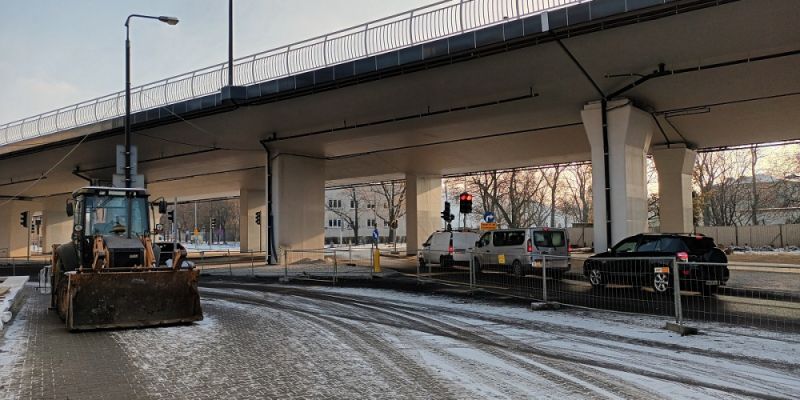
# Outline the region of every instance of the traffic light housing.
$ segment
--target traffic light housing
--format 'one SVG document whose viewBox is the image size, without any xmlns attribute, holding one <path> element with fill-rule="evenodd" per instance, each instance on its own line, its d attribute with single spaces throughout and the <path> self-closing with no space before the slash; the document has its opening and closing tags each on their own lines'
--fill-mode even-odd
<svg viewBox="0 0 800 400">
<path fill-rule="evenodd" d="M 255 215 L 255 220 L 257 225 L 261 225 L 261 212 L 259 211 L 257 211 Z"/>
<path fill-rule="evenodd" d="M 211 218 L 210 223 L 210 227 L 211 229 L 215 229 L 216 227 L 216 218 Z"/>
<path fill-rule="evenodd" d="M 444 209 L 441 214 L 442 218 L 443 219 L 447 222 L 451 222 L 454 218 L 454 217 L 451 213 L 451 207 L 450 202 L 445 202 L 444 205 Z"/>
<path fill-rule="evenodd" d="M 23 227 L 27 228 L 28 226 L 29 218 L 28 220 L 29 214 L 26 210 L 25 212 L 20 213 L 20 225 Z"/>
<path fill-rule="evenodd" d="M 174 211 L 168 211 L 167 213 L 167 217 L 170 222 L 175 222 Z"/>
<path fill-rule="evenodd" d="M 463 214 L 468 214 L 472 212 L 473 200 L 473 196 L 467 192 L 463 192 L 459 197 L 460 212 Z"/>
</svg>

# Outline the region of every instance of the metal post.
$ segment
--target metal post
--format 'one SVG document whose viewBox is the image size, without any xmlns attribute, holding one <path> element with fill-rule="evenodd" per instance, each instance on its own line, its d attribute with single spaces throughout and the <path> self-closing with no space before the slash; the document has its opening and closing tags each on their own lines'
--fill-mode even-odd
<svg viewBox="0 0 800 400">
<path fill-rule="evenodd" d="M 234 75 L 233 72 L 234 65 L 233 64 L 233 0 L 229 0 L 229 11 L 228 50 L 228 62 L 229 66 L 228 71 L 228 85 L 233 86 Z"/>
<path fill-rule="evenodd" d="M 475 282 L 475 271 L 474 254 L 473 252 L 469 252 L 469 263 L 470 275 L 469 277 L 470 281 L 469 285 L 471 293 L 473 290 L 474 292 Z"/>
<path fill-rule="evenodd" d="M 542 270 L 543 292 L 543 301 L 546 302 L 548 301 L 547 288 L 547 266 L 546 255 L 542 254 Z"/>
<path fill-rule="evenodd" d="M 30 262 L 31 250 L 31 233 L 29 228 L 25 227 L 27 235 L 27 261 Z M 33 227 L 33 220 L 32 215 L 31 213 L 29 218 L 28 216 L 28 224 Z"/>
<path fill-rule="evenodd" d="M 288 253 L 287 249 L 284 249 L 283 260 L 285 271 L 285 273 L 284 278 L 287 283 L 288 281 Z"/>
<path fill-rule="evenodd" d="M 333 281 L 334 287 L 337 283 L 338 266 L 336 254 L 336 250 L 334 248 L 333 253 L 334 257 L 333 274 Z"/>
<path fill-rule="evenodd" d="M 348 263 L 352 264 L 352 242 L 349 242 L 348 245 Z"/>
<path fill-rule="evenodd" d="M 178 199 L 179 198 L 175 197 L 174 202 L 174 211 L 173 215 L 174 215 L 173 227 L 173 268 L 179 268 L 179 266 L 174 265 L 176 261 L 176 255 L 178 251 L 178 214 L 177 216 Z M 128 210 L 130 213 L 130 205 Z M 130 200 L 128 203 L 130 204 Z"/>
<path fill-rule="evenodd" d="M 671 271 L 673 276 L 673 293 L 675 308 L 676 323 L 681 326 L 683 322 L 682 313 L 681 295 L 680 286 L 680 279 L 679 277 L 680 273 L 679 269 L 680 267 L 675 258 L 670 261 L 672 265 Z"/>
<path fill-rule="evenodd" d="M 251 252 L 251 276 L 253 277 L 255 276 L 254 271 L 254 252 Z"/>
<path fill-rule="evenodd" d="M 130 93 L 131 89 L 130 70 L 130 51 L 129 28 L 128 20 L 126 21 L 125 62 L 125 106 L 124 131 L 125 171 L 125 188 L 132 188 L 131 165 L 131 110 Z M 127 237 L 129 240 L 132 236 L 131 228 L 132 208 L 130 194 L 128 192 L 126 206 L 126 231 Z"/>
</svg>

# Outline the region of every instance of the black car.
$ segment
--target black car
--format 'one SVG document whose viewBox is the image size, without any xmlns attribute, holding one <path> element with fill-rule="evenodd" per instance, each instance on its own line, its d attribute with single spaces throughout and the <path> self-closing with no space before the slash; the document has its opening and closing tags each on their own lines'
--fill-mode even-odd
<svg viewBox="0 0 800 400">
<path fill-rule="evenodd" d="M 593 287 L 603 287 L 608 284 L 632 285 L 639 287 L 651 287 L 658 293 L 669 293 L 673 284 L 672 269 L 670 259 L 674 258 L 677 262 L 681 288 L 708 293 L 715 291 L 720 285 L 725 285 L 729 278 L 729 270 L 727 266 L 727 255 L 717 247 L 712 238 L 701 235 L 671 234 L 639 234 L 622 240 L 608 252 L 596 254 L 584 261 L 584 274 Z"/>
</svg>

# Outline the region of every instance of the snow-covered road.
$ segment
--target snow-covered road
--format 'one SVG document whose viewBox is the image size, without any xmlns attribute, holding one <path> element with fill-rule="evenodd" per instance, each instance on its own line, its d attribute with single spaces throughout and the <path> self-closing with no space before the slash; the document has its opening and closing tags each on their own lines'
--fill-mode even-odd
<svg viewBox="0 0 800 400">
<path fill-rule="evenodd" d="M 360 377 L 362 383 L 390 393 L 429 397 L 482 398 L 711 398 L 756 397 L 794 398 L 800 391 L 800 337 L 740 329 L 723 331 L 707 325 L 704 335 L 683 338 L 661 329 L 663 318 L 571 310 L 534 312 L 518 306 L 467 301 L 462 299 L 367 289 L 248 287 L 237 285 L 233 288 L 203 289 L 205 298 L 222 307 L 232 307 L 252 314 L 253 319 L 289 320 L 327 340 L 321 342 L 293 344 L 291 348 L 312 360 L 318 357 L 311 352 L 335 352 L 356 364 L 367 365 L 375 374 Z M 317 370 L 327 365 L 314 364 Z"/>
<path fill-rule="evenodd" d="M 56 315 L 47 310 L 49 296 L 31 296 L 0 342 L 0 399 L 44 398 L 207 399 L 293 398 L 330 399 L 392 398 L 469 399 L 500 398 L 570 399 L 575 398 L 770 398 L 795 399 L 800 391 L 800 336 L 713 325 L 700 326 L 704 334 L 683 338 L 662 329 L 663 317 L 577 310 L 531 311 L 521 305 L 440 295 L 404 293 L 389 290 L 253 284 L 220 281 L 203 283 L 202 293 L 205 321 L 190 325 L 145 329 L 68 333 Z"/>
</svg>

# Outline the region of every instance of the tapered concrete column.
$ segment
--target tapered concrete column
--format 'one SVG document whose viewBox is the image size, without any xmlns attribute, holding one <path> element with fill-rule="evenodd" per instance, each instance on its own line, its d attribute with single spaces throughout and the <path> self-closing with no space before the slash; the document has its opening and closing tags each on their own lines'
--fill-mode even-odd
<svg viewBox="0 0 800 400">
<path fill-rule="evenodd" d="M 240 250 L 243 252 L 258 252 L 266 250 L 266 245 L 267 233 L 265 229 L 267 224 L 265 196 L 266 192 L 263 190 L 248 190 L 242 189 L 240 193 Z M 261 225 L 256 225 L 256 213 L 261 211 Z"/>
<path fill-rule="evenodd" d="M 610 216 L 606 212 L 606 190 L 603 128 L 600 102 L 587 104 L 582 111 L 582 120 L 591 146 L 594 225 L 594 251 L 602 251 L 627 236 L 647 231 L 647 210 L 646 155 L 649 148 L 653 130 L 653 123 L 650 115 L 630 104 L 627 99 L 608 102 L 607 124 L 610 191 L 609 196 L 611 201 Z M 611 219 L 611 238 L 607 237 L 606 222 Z"/>
<path fill-rule="evenodd" d="M 280 248 L 297 249 L 321 249 L 324 245 L 324 236 L 325 178 L 323 161 L 307 158 L 288 155 L 278 155 L 272 163 L 273 168 L 272 175 L 274 196 L 272 196 L 273 204 L 275 244 L 280 258 Z"/>
<path fill-rule="evenodd" d="M 39 208 L 38 204 L 28 201 L 11 201 L 0 207 L 0 257 L 25 257 L 29 254 L 28 250 L 30 227 L 26 228 L 20 225 L 20 212 L 29 211 L 29 224 L 31 212 Z M 0 200 L 1 204 L 6 200 Z"/>
<path fill-rule="evenodd" d="M 660 146 L 652 150 L 653 157 L 659 178 L 659 216 L 661 232 L 680 233 L 690 233 L 694 231 L 692 193 L 692 178 L 696 155 L 695 151 L 687 148 L 682 144 L 668 146 Z"/>
<path fill-rule="evenodd" d="M 49 197 L 43 201 L 43 235 L 42 252 L 51 254 L 53 245 L 58 245 L 70 242 L 73 228 L 73 218 L 66 215 L 66 201 L 72 197 L 70 195 Z"/>
<path fill-rule="evenodd" d="M 441 186 L 441 176 L 421 176 L 407 175 L 406 188 L 406 204 L 407 255 L 416 255 L 422 242 L 431 234 L 442 226 L 440 215 L 443 205 Z"/>
</svg>

